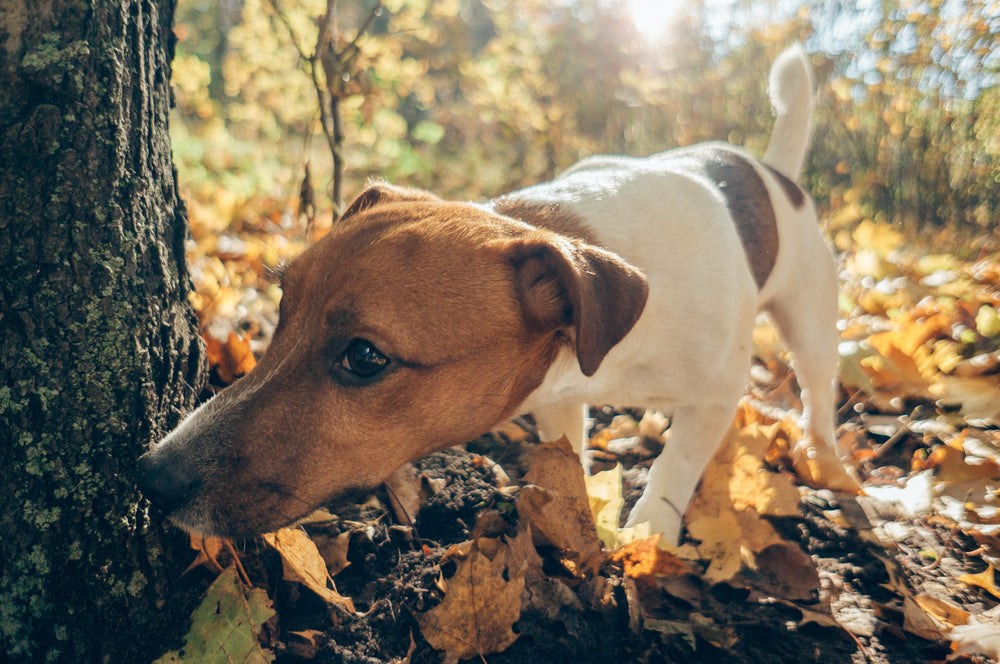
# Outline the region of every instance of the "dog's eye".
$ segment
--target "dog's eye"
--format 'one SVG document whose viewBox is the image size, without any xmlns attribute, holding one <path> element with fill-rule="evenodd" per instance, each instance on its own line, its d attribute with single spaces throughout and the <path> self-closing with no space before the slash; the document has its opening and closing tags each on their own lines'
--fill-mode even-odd
<svg viewBox="0 0 1000 664">
<path fill-rule="evenodd" d="M 373 378 L 382 371 L 390 364 L 390 360 L 369 341 L 358 338 L 350 342 L 339 364 L 341 368 L 353 375 L 363 379 Z"/>
</svg>

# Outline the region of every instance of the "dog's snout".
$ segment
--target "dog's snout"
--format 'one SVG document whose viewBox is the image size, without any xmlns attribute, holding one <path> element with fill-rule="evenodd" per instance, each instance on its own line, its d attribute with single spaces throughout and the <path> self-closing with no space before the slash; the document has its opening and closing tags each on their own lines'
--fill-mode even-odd
<svg viewBox="0 0 1000 664">
<path fill-rule="evenodd" d="M 168 514 L 180 508 L 197 489 L 198 482 L 195 476 L 189 473 L 184 464 L 178 463 L 166 455 L 149 452 L 138 458 L 137 483 L 143 494 L 153 506 Z"/>
</svg>

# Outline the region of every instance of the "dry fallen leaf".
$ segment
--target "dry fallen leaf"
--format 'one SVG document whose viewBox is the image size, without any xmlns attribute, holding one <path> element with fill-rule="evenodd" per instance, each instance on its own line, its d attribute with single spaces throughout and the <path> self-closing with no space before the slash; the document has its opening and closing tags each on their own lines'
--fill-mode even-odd
<svg viewBox="0 0 1000 664">
<path fill-rule="evenodd" d="M 584 571 L 594 573 L 604 559 L 586 491 L 583 472 L 578 458 L 565 437 L 558 441 L 541 445 L 530 453 L 527 463 L 530 470 L 523 478 L 524 483 L 517 502 L 517 513 L 530 525 L 536 538 L 561 550 L 563 555 Z"/>
<path fill-rule="evenodd" d="M 220 380 L 227 385 L 231 384 L 238 378 L 248 373 L 255 367 L 256 361 L 251 349 L 249 334 L 246 338 L 240 336 L 230 331 L 225 342 L 221 342 L 210 334 L 204 334 L 203 337 L 206 343 L 206 353 L 210 366 L 215 367 Z"/>
<path fill-rule="evenodd" d="M 808 602 L 815 600 L 820 586 L 819 574 L 811 557 L 794 544 L 785 542 L 771 545 L 756 554 L 755 561 L 756 569 L 745 571 L 744 576 L 748 584 L 765 592 L 770 596 L 780 597 L 786 600 Z"/>
<path fill-rule="evenodd" d="M 543 570 L 543 562 L 533 544 L 530 526 L 522 525 L 515 536 L 507 539 L 507 566 L 515 575 L 524 574 L 526 583 L 529 585 L 545 577 Z"/>
<path fill-rule="evenodd" d="M 951 620 L 961 621 L 963 611 L 957 607 L 951 607 L 948 603 L 925 594 L 911 595 L 909 591 L 902 588 L 896 588 L 903 593 L 903 629 L 922 638 L 933 640 L 945 639 L 956 623 Z"/>
<path fill-rule="evenodd" d="M 349 546 L 352 534 L 352 531 L 345 531 L 334 537 L 318 537 L 316 543 L 317 549 L 323 559 L 326 563 L 328 571 L 331 577 L 335 576 L 351 564 L 348 558 Z"/>
<path fill-rule="evenodd" d="M 414 466 L 410 463 L 406 463 L 391 474 L 385 481 L 389 502 L 397 521 L 402 524 L 412 526 L 420 507 L 420 481 L 419 474 Z"/>
<path fill-rule="evenodd" d="M 434 649 L 446 651 L 446 663 L 502 651 L 515 641 L 518 636 L 510 629 L 520 616 L 522 595 L 525 585 L 525 567 L 515 572 L 507 568 L 508 550 L 506 545 L 497 546 L 492 559 L 480 549 L 479 543 L 488 537 L 472 542 L 464 556 L 456 550 L 452 557 L 458 562 L 455 573 L 447 582 L 447 590 L 441 605 L 416 616 L 423 636 Z"/>
<path fill-rule="evenodd" d="M 995 571 L 992 565 L 988 565 L 986 569 L 977 574 L 964 574 L 958 577 L 958 581 L 982 588 L 1000 600 L 1000 591 L 995 582 Z"/>
<path fill-rule="evenodd" d="M 787 476 L 767 470 L 764 460 L 774 439 L 789 436 L 785 423 L 767 420 L 746 402 L 742 402 L 734 424 L 703 474 L 699 490 L 689 506 L 686 517 L 687 528 L 692 538 L 699 540 L 698 551 L 702 558 L 712 560 L 705 577 L 712 582 L 728 580 L 737 574 L 744 563 L 753 568 L 756 553 L 784 541 L 761 515 L 786 516 L 797 514 L 799 491 Z"/>
<path fill-rule="evenodd" d="M 933 468 L 936 481 L 965 482 L 977 480 L 992 479 L 1000 476 L 1000 467 L 994 461 L 986 459 L 977 459 L 966 454 L 960 449 L 955 449 L 950 443 L 934 448 L 929 455 L 918 462 L 919 469 Z"/>
<path fill-rule="evenodd" d="M 655 535 L 646 539 L 635 541 L 616 551 L 613 555 L 613 560 L 623 564 L 625 574 L 633 578 L 657 576 L 677 576 L 692 571 L 689 565 L 675 555 L 656 546 L 661 536 Z"/>
<path fill-rule="evenodd" d="M 283 528 L 277 531 L 263 535 L 264 540 L 281 554 L 283 563 L 283 576 L 285 580 L 301 583 L 317 594 L 329 604 L 352 613 L 356 613 L 352 600 L 339 594 L 335 589 L 326 565 L 316 546 L 303 530 Z"/>
<path fill-rule="evenodd" d="M 618 463 L 614 469 L 597 473 L 584 478 L 591 512 L 595 523 L 598 536 L 608 550 L 615 550 L 618 545 L 618 526 L 624 502 L 622 494 L 622 466 Z"/>
<path fill-rule="evenodd" d="M 928 614 L 931 615 L 947 627 L 953 627 L 967 624 L 969 620 L 970 614 L 959 606 L 949 601 L 941 599 L 925 593 L 920 593 L 913 597 L 915 603 Z"/>
<path fill-rule="evenodd" d="M 1000 604 L 987 611 L 977 614 L 968 615 L 968 624 L 957 625 L 948 636 L 952 639 L 953 656 L 949 657 L 949 661 L 958 656 L 981 654 L 996 660 L 1000 657 Z"/>
<path fill-rule="evenodd" d="M 193 550 L 197 551 L 197 555 L 194 561 L 185 569 L 184 574 L 200 566 L 204 566 L 216 572 L 222 572 L 223 568 L 219 563 L 217 559 L 218 555 L 222 552 L 224 546 L 224 542 L 221 538 L 211 537 L 206 537 L 198 533 L 192 532 L 190 535 L 190 545 Z"/>
</svg>

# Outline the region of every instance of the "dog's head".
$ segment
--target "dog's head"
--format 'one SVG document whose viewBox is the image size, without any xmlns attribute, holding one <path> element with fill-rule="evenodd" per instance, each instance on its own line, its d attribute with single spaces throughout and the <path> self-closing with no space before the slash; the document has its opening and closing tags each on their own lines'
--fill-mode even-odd
<svg viewBox="0 0 1000 664">
<path fill-rule="evenodd" d="M 644 307 L 648 287 L 642 274 L 612 253 L 468 204 L 449 203 L 423 192 L 378 184 L 361 193 L 327 235 L 290 263 L 282 275 L 280 322 L 267 352 L 252 372 L 195 411 L 179 427 L 139 460 L 139 483 L 146 495 L 165 509 L 178 526 L 210 534 L 239 536 L 285 526 L 341 491 L 376 486 L 402 464 L 436 450 L 474 438 L 510 416 L 543 379 L 555 357 L 565 348 L 574 352 L 584 375 L 594 374 L 607 352 L 629 332 Z"/>
</svg>

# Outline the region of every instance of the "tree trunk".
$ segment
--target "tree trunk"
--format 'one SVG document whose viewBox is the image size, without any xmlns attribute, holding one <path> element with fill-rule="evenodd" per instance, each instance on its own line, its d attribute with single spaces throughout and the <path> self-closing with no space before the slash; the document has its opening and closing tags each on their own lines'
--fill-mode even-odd
<svg viewBox="0 0 1000 664">
<path fill-rule="evenodd" d="M 135 459 L 192 404 L 203 373 L 195 320 L 186 300 L 189 287 L 184 251 L 186 222 L 171 158 L 168 129 L 174 0 L 0 0 L 0 391 L 0 661 L 141 661 L 163 644 L 146 642 L 170 551 L 152 550 L 139 497 L 131 478 Z"/>
</svg>

